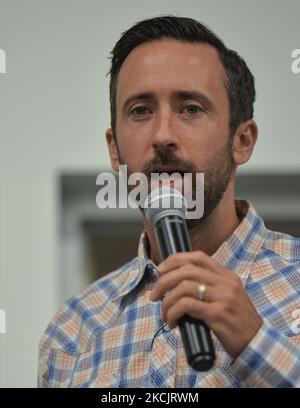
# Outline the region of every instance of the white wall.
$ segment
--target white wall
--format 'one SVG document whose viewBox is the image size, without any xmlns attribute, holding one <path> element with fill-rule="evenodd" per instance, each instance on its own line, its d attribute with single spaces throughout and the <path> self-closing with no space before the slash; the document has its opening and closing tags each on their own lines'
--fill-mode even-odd
<svg viewBox="0 0 300 408">
<path fill-rule="evenodd" d="M 248 62 L 256 77 L 257 91 L 256 117 L 260 131 L 260 138 L 251 163 L 245 167 L 245 171 L 300 170 L 299 154 L 300 148 L 299 127 L 300 76 L 291 72 L 291 51 L 300 47 L 300 30 L 299 26 L 300 4 L 297 0 L 282 1 L 268 0 L 243 1 L 239 0 L 188 0 L 117 1 L 75 0 L 0 0 L 0 48 L 6 52 L 7 74 L 0 74 L 0 299 L 0 308 L 5 310 L 7 315 L 7 335 L 0 335 L 0 386 L 34 387 L 36 383 L 37 349 L 38 341 L 49 320 L 59 305 L 58 294 L 59 289 L 58 204 L 57 175 L 63 171 L 83 171 L 99 169 L 110 166 L 104 140 L 104 131 L 109 125 L 108 80 L 105 76 L 109 66 L 107 57 L 111 48 L 121 33 L 137 20 L 164 13 L 172 13 L 196 18 L 206 23 L 222 37 L 230 47 L 240 52 Z"/>
</svg>

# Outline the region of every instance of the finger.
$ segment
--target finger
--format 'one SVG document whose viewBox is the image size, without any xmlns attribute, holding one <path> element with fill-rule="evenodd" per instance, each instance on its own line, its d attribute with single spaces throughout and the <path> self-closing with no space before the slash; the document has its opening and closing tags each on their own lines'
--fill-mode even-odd
<svg viewBox="0 0 300 408">
<path fill-rule="evenodd" d="M 212 274 L 210 270 L 203 269 L 191 264 L 187 264 L 161 276 L 156 284 L 153 289 L 150 295 L 150 300 L 154 301 L 160 299 L 164 296 L 166 292 L 172 289 L 179 284 L 182 280 L 189 280 L 194 281 L 199 284 L 199 283 L 203 283 L 211 285 L 215 285 L 220 279 L 216 274 Z"/>
<path fill-rule="evenodd" d="M 162 262 L 157 268 L 159 273 L 163 274 L 169 271 L 177 268 L 188 263 L 194 264 L 202 267 L 214 270 L 218 264 L 202 251 L 193 251 L 191 252 L 182 252 L 171 255 Z"/>
<path fill-rule="evenodd" d="M 172 306 L 167 312 L 165 320 L 166 320 L 168 325 L 171 330 L 178 324 L 178 320 L 185 315 L 188 315 L 197 319 L 202 319 L 207 325 L 208 323 L 210 314 L 210 310 L 213 304 L 212 303 L 202 302 L 193 298 L 189 297 L 182 297 L 179 301 Z"/>
<path fill-rule="evenodd" d="M 189 297 L 194 298 L 200 302 L 202 301 L 211 302 L 214 298 L 213 293 L 214 291 L 212 287 L 208 285 L 205 285 L 205 290 L 202 298 L 200 301 L 199 294 L 199 283 L 194 281 L 184 280 L 177 286 L 172 290 L 168 292 L 163 300 L 162 311 L 162 319 L 165 320 L 169 309 L 173 307 L 181 298 L 185 297 Z"/>
</svg>

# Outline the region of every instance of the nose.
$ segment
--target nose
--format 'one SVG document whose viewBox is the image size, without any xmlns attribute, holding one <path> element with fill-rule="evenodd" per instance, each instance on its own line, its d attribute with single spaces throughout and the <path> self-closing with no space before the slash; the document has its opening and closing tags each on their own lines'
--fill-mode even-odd
<svg viewBox="0 0 300 408">
<path fill-rule="evenodd" d="M 152 136 L 152 146 L 154 149 L 163 147 L 167 147 L 176 150 L 178 146 L 177 141 L 175 134 L 175 119 L 170 109 L 165 109 L 158 113 L 154 121 Z"/>
</svg>

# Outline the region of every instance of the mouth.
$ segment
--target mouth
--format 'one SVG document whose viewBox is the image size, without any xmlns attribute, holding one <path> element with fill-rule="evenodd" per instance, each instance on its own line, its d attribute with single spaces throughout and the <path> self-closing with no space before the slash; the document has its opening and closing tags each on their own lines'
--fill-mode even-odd
<svg viewBox="0 0 300 408">
<path fill-rule="evenodd" d="M 165 187 L 174 188 L 180 191 L 184 190 L 183 189 L 184 177 L 185 172 L 182 168 L 178 168 L 171 166 L 158 166 L 153 169 L 149 178 L 149 183 L 151 179 L 151 189 L 159 187 Z"/>
<path fill-rule="evenodd" d="M 183 169 L 167 166 L 160 166 L 152 170 L 151 174 L 155 173 L 160 175 L 164 174 L 163 173 L 168 175 L 169 176 L 174 175 L 174 173 L 178 174 L 182 177 L 184 176 L 185 172 Z"/>
</svg>

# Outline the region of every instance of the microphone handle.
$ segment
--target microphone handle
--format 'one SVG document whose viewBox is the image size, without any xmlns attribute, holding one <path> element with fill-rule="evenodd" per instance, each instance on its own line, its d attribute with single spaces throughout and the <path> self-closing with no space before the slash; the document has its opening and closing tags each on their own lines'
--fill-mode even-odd
<svg viewBox="0 0 300 408">
<path fill-rule="evenodd" d="M 206 325 L 202 320 L 191 317 L 185 314 L 179 321 L 179 327 L 188 363 L 197 371 L 204 371 L 208 370 L 213 366 L 215 359 L 215 353 L 210 331 Z M 159 247 L 162 259 L 166 258 L 170 255 L 179 252 L 188 252 L 192 250 L 185 220 L 177 215 L 168 215 L 156 221 L 155 232 Z"/>
</svg>

